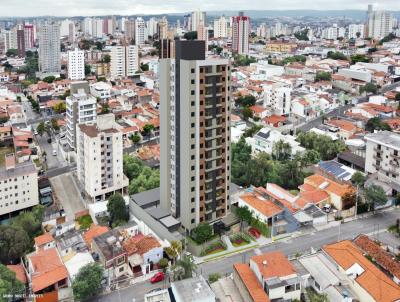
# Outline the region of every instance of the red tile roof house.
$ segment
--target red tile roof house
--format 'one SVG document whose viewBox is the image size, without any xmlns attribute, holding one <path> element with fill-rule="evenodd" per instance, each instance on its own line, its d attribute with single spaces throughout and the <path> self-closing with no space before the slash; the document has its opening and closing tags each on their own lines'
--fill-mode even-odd
<svg viewBox="0 0 400 302">
<path fill-rule="evenodd" d="M 60 257 L 56 248 L 51 248 L 44 250 L 40 250 L 27 256 L 27 265 L 26 269 L 28 273 L 28 277 L 33 294 L 38 295 L 35 301 L 57 302 L 60 288 L 66 288 L 69 286 L 68 277 L 68 272 Z"/>
<path fill-rule="evenodd" d="M 264 302 L 275 301 L 287 301 L 300 300 L 302 279 L 293 266 L 282 252 L 277 251 L 251 257 L 249 265 L 239 263 L 234 265 L 233 279 L 244 301 Z"/>
</svg>

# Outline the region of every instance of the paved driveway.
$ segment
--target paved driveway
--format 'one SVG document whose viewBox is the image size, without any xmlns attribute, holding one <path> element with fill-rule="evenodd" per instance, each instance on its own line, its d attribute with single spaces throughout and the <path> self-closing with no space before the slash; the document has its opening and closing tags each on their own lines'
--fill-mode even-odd
<svg viewBox="0 0 400 302">
<path fill-rule="evenodd" d="M 80 193 L 76 185 L 75 185 L 72 173 L 65 173 L 49 179 L 53 187 L 53 191 L 56 192 L 57 197 L 60 204 L 64 209 L 68 220 L 74 220 L 74 214 L 85 209 Z"/>
</svg>

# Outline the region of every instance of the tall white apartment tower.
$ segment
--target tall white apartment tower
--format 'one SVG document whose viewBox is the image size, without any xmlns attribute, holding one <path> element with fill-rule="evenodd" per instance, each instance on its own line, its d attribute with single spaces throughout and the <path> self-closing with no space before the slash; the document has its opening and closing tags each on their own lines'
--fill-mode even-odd
<svg viewBox="0 0 400 302">
<path fill-rule="evenodd" d="M 109 114 L 99 115 L 95 124 L 81 124 L 77 126 L 77 171 L 78 179 L 82 185 L 87 195 L 94 201 L 98 201 L 106 199 L 111 195 L 117 192 L 124 193 L 128 185 L 129 181 L 123 173 L 123 146 L 122 133 L 116 128 L 115 117 L 113 113 Z"/>
<path fill-rule="evenodd" d="M 392 14 L 386 11 L 376 11 L 372 10 L 372 6 L 368 6 L 368 21 L 367 25 L 368 31 L 368 37 L 376 39 L 382 38 L 386 36 L 392 32 L 394 19 Z"/>
<path fill-rule="evenodd" d="M 225 216 L 229 208 L 230 158 L 230 134 L 229 127 L 230 105 L 230 69 L 229 60 L 221 59 L 205 59 L 205 42 L 197 40 L 193 41 L 177 40 L 175 44 L 175 58 L 160 59 L 160 86 L 161 164 L 160 169 L 161 189 L 161 206 L 166 209 L 170 209 L 173 216 L 179 219 L 184 229 L 189 232 L 201 222 L 214 223 Z"/>
<path fill-rule="evenodd" d="M 138 17 L 135 22 L 135 45 L 139 46 L 144 44 L 146 40 L 146 27 L 145 22 L 142 17 Z"/>
<path fill-rule="evenodd" d="M 134 45 L 127 46 L 113 46 L 111 49 L 111 78 L 120 78 L 124 77 L 133 76 L 139 68 L 138 46 Z"/>
<path fill-rule="evenodd" d="M 228 20 L 224 17 L 226 16 L 221 16 L 219 19 L 215 20 L 214 21 L 214 38 L 227 38 L 228 36 Z"/>
<path fill-rule="evenodd" d="M 191 13 L 191 30 L 193 31 L 197 31 L 197 29 L 200 23 L 204 23 L 202 24 L 206 25 L 206 13 L 199 10 L 198 10 Z"/>
<path fill-rule="evenodd" d="M 74 49 L 76 50 L 70 51 L 68 53 L 68 78 L 71 80 L 81 80 L 85 78 L 85 74 L 84 55 L 84 51 L 77 48 Z"/>
<path fill-rule="evenodd" d="M 89 94 L 89 84 L 85 80 L 80 82 L 75 82 L 71 84 L 71 95 L 66 98 L 66 135 L 67 141 L 69 145 L 71 150 L 76 150 L 76 137 L 77 125 L 82 124 L 90 124 L 96 122 L 97 114 L 96 110 L 97 106 L 97 102 L 96 98 Z"/>
<path fill-rule="evenodd" d="M 45 74 L 60 73 L 61 69 L 60 43 L 60 25 L 55 22 L 47 22 L 40 25 L 39 30 L 39 72 Z"/>
<path fill-rule="evenodd" d="M 239 12 L 239 16 L 232 17 L 232 51 L 237 54 L 249 54 L 249 45 L 250 23 L 250 17 L 244 16 L 243 12 Z"/>
</svg>

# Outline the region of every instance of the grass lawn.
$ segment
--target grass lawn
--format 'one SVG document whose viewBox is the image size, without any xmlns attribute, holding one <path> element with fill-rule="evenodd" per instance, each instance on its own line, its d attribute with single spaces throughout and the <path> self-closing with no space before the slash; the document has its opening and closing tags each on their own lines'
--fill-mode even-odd
<svg viewBox="0 0 400 302">
<path fill-rule="evenodd" d="M 239 247 L 244 246 L 250 244 L 248 242 L 244 241 L 243 241 L 240 243 L 232 242 L 232 245 L 235 247 Z"/>
<path fill-rule="evenodd" d="M 225 251 L 225 249 L 221 247 L 222 248 L 216 249 L 206 254 L 207 256 L 210 255 L 222 252 L 223 251 Z"/>
<path fill-rule="evenodd" d="M 0 147 L 0 167 L 3 167 L 5 164 L 5 155 L 10 153 L 14 153 L 14 148 L 12 147 Z"/>
<path fill-rule="evenodd" d="M 79 224 L 81 229 L 88 229 L 91 225 L 93 223 L 92 219 L 90 215 L 84 215 L 86 216 L 79 217 L 77 220 Z"/>
</svg>

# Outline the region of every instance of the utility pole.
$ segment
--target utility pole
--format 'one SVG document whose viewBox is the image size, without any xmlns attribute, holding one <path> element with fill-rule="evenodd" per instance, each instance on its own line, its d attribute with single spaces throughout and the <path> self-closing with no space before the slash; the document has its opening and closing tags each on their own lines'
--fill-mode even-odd
<svg viewBox="0 0 400 302">
<path fill-rule="evenodd" d="M 356 198 L 355 209 L 355 219 L 357 219 L 357 212 L 358 206 L 359 190 L 359 185 L 357 184 Z"/>
</svg>

